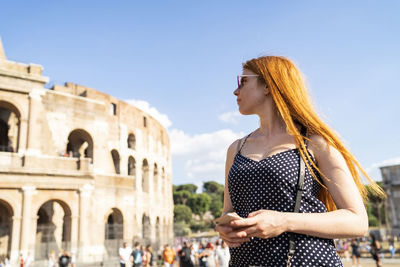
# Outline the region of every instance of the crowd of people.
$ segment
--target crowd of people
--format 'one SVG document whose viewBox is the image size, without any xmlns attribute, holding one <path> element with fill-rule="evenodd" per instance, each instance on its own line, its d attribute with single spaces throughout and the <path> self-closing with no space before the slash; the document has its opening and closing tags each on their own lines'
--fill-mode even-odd
<svg viewBox="0 0 400 267">
<path fill-rule="evenodd" d="M 384 250 L 382 245 L 373 233 L 369 237 L 346 239 L 341 239 L 335 240 L 336 248 L 339 255 L 343 260 L 348 262 L 352 261 L 352 266 L 361 266 L 360 261 L 360 257 L 372 257 L 375 261 L 377 266 L 382 266 L 382 260 L 388 252 L 390 258 L 394 258 L 396 254 L 396 244 L 398 240 L 396 236 L 389 236 L 385 238 L 385 243 L 387 240 L 388 247 Z"/>
<path fill-rule="evenodd" d="M 225 267 L 229 266 L 230 255 L 228 246 L 222 241 L 218 240 L 215 244 L 209 242 L 205 243 L 201 242 L 193 242 L 193 245 L 188 241 L 184 241 L 182 245 L 177 246 L 175 249 L 168 244 L 164 245 L 159 256 L 154 254 L 151 246 L 149 245 L 145 247 L 136 242 L 133 249 L 128 246 L 125 242 L 119 250 L 119 259 L 121 267 L 129 267 L 127 266 L 137 267 L 141 266 L 152 267 L 156 266 L 175 267 Z"/>
</svg>

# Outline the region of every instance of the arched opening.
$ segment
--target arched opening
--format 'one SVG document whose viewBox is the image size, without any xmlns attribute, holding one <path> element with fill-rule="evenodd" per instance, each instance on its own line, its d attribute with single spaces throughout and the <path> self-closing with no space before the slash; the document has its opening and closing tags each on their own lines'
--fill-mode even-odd
<svg viewBox="0 0 400 267">
<path fill-rule="evenodd" d="M 151 227 L 150 220 L 149 216 L 148 216 L 144 214 L 142 218 L 142 232 L 143 244 L 141 245 L 146 245 L 151 244 Z"/>
<path fill-rule="evenodd" d="M 0 151 L 13 152 L 17 152 L 19 147 L 20 125 L 20 112 L 15 106 L 10 103 L 4 101 L 0 101 Z"/>
<path fill-rule="evenodd" d="M 154 190 L 157 194 L 159 190 L 158 189 L 159 183 L 158 168 L 157 164 L 155 162 L 154 167 L 153 175 L 154 183 Z"/>
<path fill-rule="evenodd" d="M 118 256 L 118 248 L 122 245 L 123 241 L 123 216 L 120 210 L 116 208 L 112 208 L 111 212 L 107 217 L 105 225 L 105 246 L 108 256 Z"/>
<path fill-rule="evenodd" d="M 67 155 L 72 157 L 81 158 L 91 158 L 93 162 L 93 140 L 89 133 L 84 130 L 80 129 L 76 129 L 71 132 L 68 137 L 67 151 Z"/>
<path fill-rule="evenodd" d="M 13 211 L 10 205 L 6 202 L 0 199 L 0 255 L 4 255 L 5 256 L 10 257 L 11 248 L 12 232 L 12 223 Z"/>
<path fill-rule="evenodd" d="M 35 259 L 46 259 L 48 254 L 52 250 L 58 251 L 61 250 L 69 250 L 71 246 L 71 210 L 65 202 L 58 200 L 50 200 L 41 205 L 37 213 L 38 218 L 37 221 L 36 237 L 35 250 Z"/>
<path fill-rule="evenodd" d="M 132 133 L 130 134 L 129 134 L 127 142 L 128 142 L 128 148 L 135 150 L 136 148 L 136 139 L 134 134 Z"/>
<path fill-rule="evenodd" d="M 128 160 L 128 175 L 130 176 L 134 176 L 132 177 L 136 178 L 136 162 L 135 160 L 131 155 Z"/>
<path fill-rule="evenodd" d="M 149 192 L 149 165 L 147 159 L 145 159 L 143 160 L 142 169 L 142 188 L 143 192 Z"/>
<path fill-rule="evenodd" d="M 120 157 L 118 151 L 114 149 L 114 150 L 111 151 L 111 154 L 114 166 L 115 172 L 116 174 L 120 174 Z"/>
</svg>

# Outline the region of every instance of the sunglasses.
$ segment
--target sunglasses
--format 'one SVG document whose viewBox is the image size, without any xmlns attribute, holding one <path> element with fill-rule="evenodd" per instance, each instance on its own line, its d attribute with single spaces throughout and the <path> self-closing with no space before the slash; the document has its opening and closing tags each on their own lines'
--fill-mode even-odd
<svg viewBox="0 0 400 267">
<path fill-rule="evenodd" d="M 242 82 L 243 84 L 243 77 L 257 77 L 260 75 L 253 74 L 255 75 L 249 74 L 247 75 L 237 75 L 237 81 L 238 87 L 239 89 L 243 87 Z"/>
</svg>

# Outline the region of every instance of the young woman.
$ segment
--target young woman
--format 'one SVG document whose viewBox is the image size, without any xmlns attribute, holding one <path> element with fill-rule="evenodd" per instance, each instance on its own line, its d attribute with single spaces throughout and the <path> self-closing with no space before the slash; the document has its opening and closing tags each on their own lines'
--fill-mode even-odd
<svg viewBox="0 0 400 267">
<path fill-rule="evenodd" d="M 382 266 L 381 259 L 381 246 L 379 241 L 377 240 L 375 235 L 371 233 L 370 235 L 371 239 L 371 251 L 372 256 L 376 263 L 376 266 L 378 267 Z"/>
<path fill-rule="evenodd" d="M 241 114 L 246 115 L 256 114 L 260 117 L 260 127 L 242 139 L 236 141 L 228 148 L 226 164 L 226 178 L 224 200 L 224 213 L 236 212 L 242 219 L 232 221 L 229 225 L 215 227 L 230 248 L 231 254 L 231 266 L 298 266 L 302 264 L 306 266 L 342 266 L 332 239 L 364 236 L 368 230 L 368 220 L 363 201 L 366 197 L 366 191 L 360 177 L 359 171 L 369 180 L 374 191 L 383 196 L 384 192 L 368 176 L 354 157 L 342 143 L 338 137 L 319 117 L 314 110 L 309 97 L 301 74 L 291 61 L 282 57 L 268 56 L 249 60 L 243 66 L 243 73 L 238 78 L 238 88 L 234 91 Z M 293 212 L 295 207 L 300 169 L 300 156 L 305 163 L 304 187 L 301 193 L 300 209 L 298 213 Z M 294 245 L 288 255 L 290 239 Z"/>
</svg>

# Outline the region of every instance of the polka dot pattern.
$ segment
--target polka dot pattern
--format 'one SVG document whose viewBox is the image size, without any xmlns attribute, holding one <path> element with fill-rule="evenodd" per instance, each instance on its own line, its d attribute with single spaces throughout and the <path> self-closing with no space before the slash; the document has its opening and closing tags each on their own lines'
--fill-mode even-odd
<svg viewBox="0 0 400 267">
<path fill-rule="evenodd" d="M 228 187 L 234 211 L 244 218 L 248 217 L 249 213 L 262 209 L 274 210 L 284 212 L 293 212 L 295 204 L 296 188 L 300 166 L 299 161 L 299 152 L 297 148 L 284 151 L 259 161 L 255 161 L 242 155 L 240 151 L 236 155 L 228 176 Z M 267 239 L 256 238 L 236 248 L 230 248 L 231 256 L 231 266 L 286 266 L 287 255 L 289 247 L 289 237 L 286 232 L 276 237 Z M 295 234 L 296 252 L 291 262 L 293 266 L 343 266 L 334 247 L 333 240 L 299 234 Z M 300 213 L 321 213 L 327 211 L 325 205 L 316 197 L 321 187 L 306 167 L 306 171 L 300 209 Z"/>
</svg>

